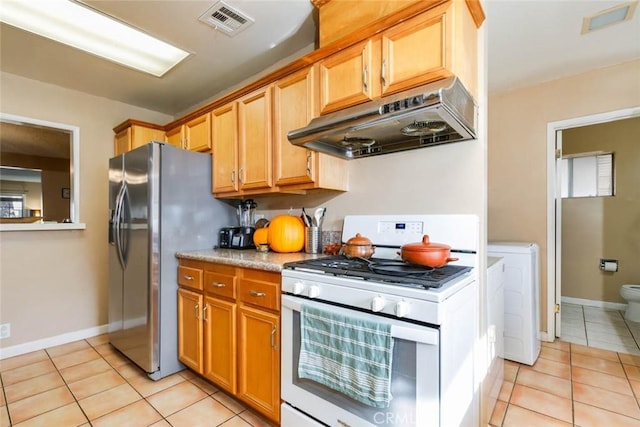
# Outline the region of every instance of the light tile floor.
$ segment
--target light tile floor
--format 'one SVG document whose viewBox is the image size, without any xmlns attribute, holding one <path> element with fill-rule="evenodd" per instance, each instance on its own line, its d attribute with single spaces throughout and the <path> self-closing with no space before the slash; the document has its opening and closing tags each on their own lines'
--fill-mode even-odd
<svg viewBox="0 0 640 427">
<path fill-rule="evenodd" d="M 568 342 L 557 341 L 553 343 L 543 343 L 540 355 L 533 367 L 505 360 L 505 379 L 495 408 L 490 421 L 492 427 L 547 427 L 551 426 L 612 427 L 640 426 L 640 356 L 604 350 Z"/>
<path fill-rule="evenodd" d="M 2 383 L 2 392 L 0 396 L 0 426 L 30 427 L 37 426 L 55 427 L 88 426 L 104 427 L 143 426 L 163 427 L 170 426 L 178 427 L 217 426 L 232 427 L 269 426 L 269 423 L 226 394 L 187 370 L 167 377 L 158 381 L 152 381 L 139 369 L 109 345 L 106 335 L 96 337 L 22 355 L 0 361 L 0 379 Z"/>
<path fill-rule="evenodd" d="M 640 355 L 640 323 L 626 320 L 622 311 L 562 303 L 561 310 L 561 340 L 593 347 L 619 352 Z"/>
</svg>

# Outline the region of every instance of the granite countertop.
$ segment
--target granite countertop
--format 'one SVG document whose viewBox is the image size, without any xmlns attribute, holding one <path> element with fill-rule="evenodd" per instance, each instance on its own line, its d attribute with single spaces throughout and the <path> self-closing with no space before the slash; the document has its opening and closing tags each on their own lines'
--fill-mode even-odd
<svg viewBox="0 0 640 427">
<path fill-rule="evenodd" d="M 205 250 L 183 251 L 175 253 L 177 258 L 209 262 L 269 271 L 281 272 L 284 263 L 325 257 L 328 255 L 320 254 L 309 254 L 302 252 L 292 253 L 262 252 L 252 249 L 239 250 L 237 249 L 209 249 Z"/>
</svg>

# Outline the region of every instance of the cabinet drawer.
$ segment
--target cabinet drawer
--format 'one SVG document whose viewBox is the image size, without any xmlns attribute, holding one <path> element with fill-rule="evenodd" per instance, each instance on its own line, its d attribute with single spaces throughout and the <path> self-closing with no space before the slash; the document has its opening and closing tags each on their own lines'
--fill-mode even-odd
<svg viewBox="0 0 640 427">
<path fill-rule="evenodd" d="M 204 290 L 209 294 L 234 299 L 236 298 L 236 290 L 235 277 L 207 271 L 204 275 Z"/>
<path fill-rule="evenodd" d="M 178 266 L 178 285 L 198 290 L 203 290 L 203 272 L 201 269 L 191 268 L 192 267 Z"/>
<path fill-rule="evenodd" d="M 280 311 L 280 298 L 279 285 L 272 283 L 240 279 L 239 284 L 239 300 L 244 303 L 253 305 L 276 311 Z"/>
</svg>

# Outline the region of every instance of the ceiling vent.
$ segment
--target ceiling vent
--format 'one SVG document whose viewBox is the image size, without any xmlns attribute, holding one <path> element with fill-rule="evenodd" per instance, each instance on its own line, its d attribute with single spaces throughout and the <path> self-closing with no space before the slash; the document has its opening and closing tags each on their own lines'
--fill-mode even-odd
<svg viewBox="0 0 640 427">
<path fill-rule="evenodd" d="M 243 12 L 223 1 L 218 1 L 202 15 L 200 16 L 199 20 L 211 26 L 225 34 L 232 37 L 245 29 L 254 23 L 254 19 L 250 17 Z"/>
</svg>

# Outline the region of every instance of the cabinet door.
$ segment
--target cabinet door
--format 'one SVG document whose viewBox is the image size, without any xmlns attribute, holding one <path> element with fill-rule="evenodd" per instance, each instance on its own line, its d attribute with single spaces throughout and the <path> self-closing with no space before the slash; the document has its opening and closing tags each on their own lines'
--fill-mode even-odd
<svg viewBox="0 0 640 427">
<path fill-rule="evenodd" d="M 180 361 L 193 370 L 199 373 L 203 373 L 203 345 L 202 341 L 203 333 L 203 328 L 200 314 L 203 307 L 203 299 L 202 295 L 179 287 L 178 294 L 178 356 Z"/>
<path fill-rule="evenodd" d="M 247 402 L 256 409 L 275 421 L 279 421 L 280 387 L 280 328 L 278 315 L 247 307 L 242 305 L 239 309 L 239 382 L 238 396 Z"/>
<path fill-rule="evenodd" d="M 132 129 L 131 140 L 131 150 L 147 144 L 152 141 L 164 141 L 164 131 L 160 130 L 137 125 L 134 125 L 130 128 Z"/>
<path fill-rule="evenodd" d="M 177 127 L 166 131 L 165 136 L 165 141 L 170 144 L 178 148 L 184 148 L 183 143 L 183 138 L 182 125 Z"/>
<path fill-rule="evenodd" d="M 211 113 L 212 127 L 212 144 L 213 160 L 212 177 L 213 181 L 212 186 L 214 193 L 233 192 L 238 190 L 237 170 L 238 158 L 237 147 L 238 149 L 237 128 L 237 104 L 233 102 L 215 110 Z"/>
<path fill-rule="evenodd" d="M 376 56 L 379 62 L 379 53 L 374 52 L 374 43 L 371 39 L 334 54 L 320 62 L 320 112 L 323 114 L 367 101 L 379 96 L 379 83 L 373 75 L 378 72 L 378 67 L 374 65 Z"/>
<path fill-rule="evenodd" d="M 316 67 L 310 67 L 302 71 L 276 82 L 274 86 L 274 162 L 276 185 L 283 186 L 294 184 L 301 184 L 314 182 L 317 171 L 315 167 L 315 157 L 319 154 L 305 148 L 296 146 L 290 143 L 287 137 L 288 132 L 306 126 L 317 114 L 317 92 Z"/>
<path fill-rule="evenodd" d="M 185 141 L 186 149 L 193 151 L 207 151 L 211 149 L 211 113 L 207 113 L 192 120 L 185 124 Z"/>
<path fill-rule="evenodd" d="M 209 379 L 228 392 L 235 394 L 236 390 L 236 318 L 236 303 L 230 302 L 207 296 L 205 300 L 205 310 L 203 314 L 205 333 L 204 341 L 205 345 L 204 376 Z"/>
<path fill-rule="evenodd" d="M 238 126 L 239 164 L 238 177 L 240 190 L 268 188 L 272 186 L 272 144 L 271 121 L 271 102 L 270 87 L 259 90 L 241 99 L 238 103 Z"/>
<path fill-rule="evenodd" d="M 446 47 L 453 42 L 447 38 L 453 24 L 450 13 L 445 13 L 445 9 L 437 8 L 396 26 L 384 32 L 382 38 L 382 55 L 381 72 L 382 94 L 393 93 L 443 78 L 448 77 L 452 73 L 446 69 L 451 67 L 451 51 Z"/>
<path fill-rule="evenodd" d="M 131 127 L 128 127 L 115 135 L 114 140 L 114 156 L 127 152 L 131 150 Z"/>
</svg>

